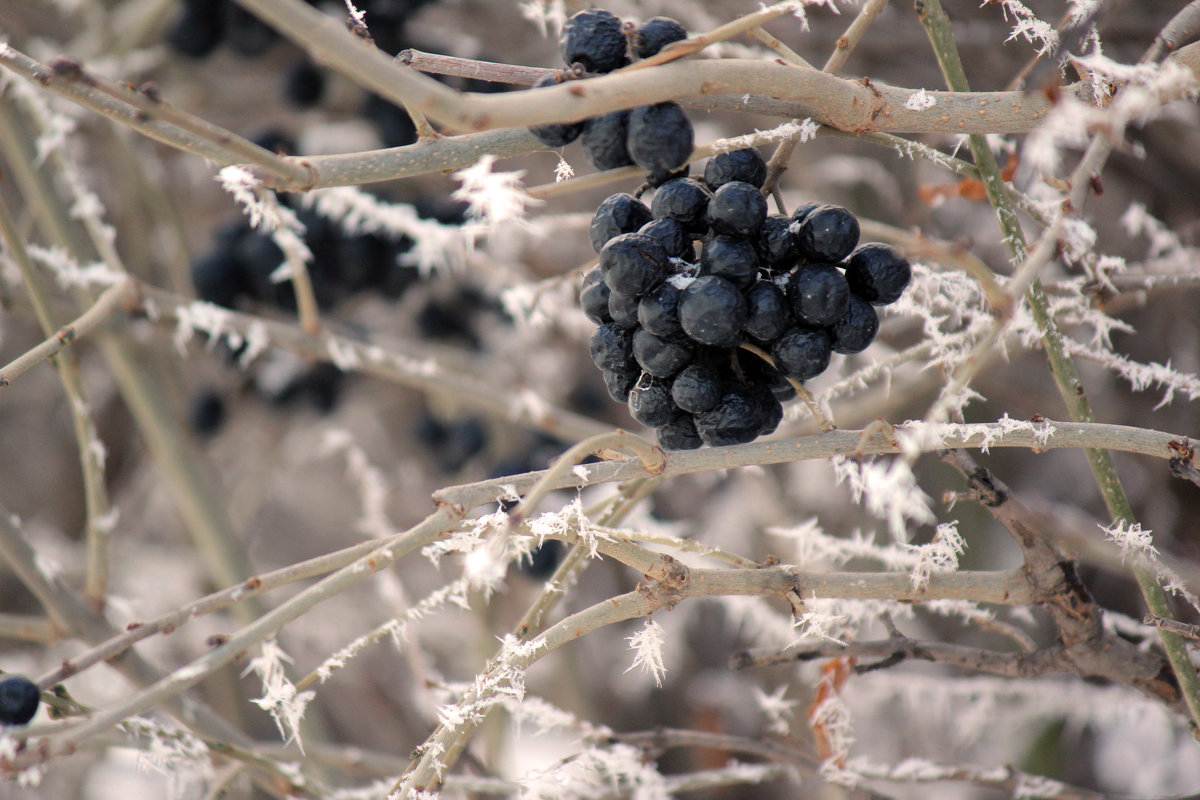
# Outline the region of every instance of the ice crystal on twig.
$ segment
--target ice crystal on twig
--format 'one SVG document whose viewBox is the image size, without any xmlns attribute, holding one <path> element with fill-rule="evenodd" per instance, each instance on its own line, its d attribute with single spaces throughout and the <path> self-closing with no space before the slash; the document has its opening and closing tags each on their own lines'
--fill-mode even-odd
<svg viewBox="0 0 1200 800">
<path fill-rule="evenodd" d="M 250 660 L 242 676 L 254 671 L 263 682 L 264 695 L 252 701 L 272 716 L 281 734 L 289 743 L 295 741 L 303 753 L 303 745 L 300 739 L 300 725 L 308 704 L 316 696 L 313 691 L 298 692 L 286 675 L 285 664 L 293 661 L 282 649 L 273 637 L 262 642 L 260 655 Z"/>
<path fill-rule="evenodd" d="M 467 224 L 472 229 L 484 232 L 491 232 L 504 225 L 525 224 L 525 213 L 527 208 L 542 204 L 542 201 L 527 194 L 522 187 L 521 178 L 526 174 L 523 170 L 511 172 L 494 172 L 492 168 L 497 159 L 494 155 L 484 154 L 471 166 L 457 171 L 452 176 L 462 184 L 452 194 L 453 199 L 468 203 L 468 216 L 473 221 Z"/>
<path fill-rule="evenodd" d="M 629 672 L 636 668 L 640 668 L 652 676 L 656 685 L 661 688 L 666 669 L 663 659 L 663 648 L 665 644 L 664 630 L 660 624 L 648 618 L 642 628 L 634 634 L 626 638 L 635 653 L 634 661 L 625 672 Z"/>
<path fill-rule="evenodd" d="M 936 105 L 936 99 L 929 94 L 923 87 L 912 93 L 905 102 L 905 108 L 914 111 L 923 111 Z"/>
</svg>

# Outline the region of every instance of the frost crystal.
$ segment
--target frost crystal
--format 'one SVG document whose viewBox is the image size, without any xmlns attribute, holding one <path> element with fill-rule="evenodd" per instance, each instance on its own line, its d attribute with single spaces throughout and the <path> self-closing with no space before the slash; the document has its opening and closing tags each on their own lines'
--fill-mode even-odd
<svg viewBox="0 0 1200 800">
<path fill-rule="evenodd" d="M 633 663 L 625 672 L 629 672 L 636 668 L 641 668 L 652 676 L 656 685 L 661 688 L 662 684 L 662 679 L 666 672 L 666 668 L 663 661 L 663 649 L 665 642 L 664 631 L 661 625 L 648 618 L 643 627 L 637 633 L 625 638 L 636 653 Z"/>
<path fill-rule="evenodd" d="M 524 170 L 511 172 L 493 172 L 492 167 L 498 157 L 485 153 L 475 164 L 454 173 L 453 177 L 463 185 L 452 193 L 453 199 L 468 203 L 468 216 L 477 223 L 472 227 L 485 232 L 491 231 L 504 224 L 523 224 L 527 207 L 541 205 L 542 201 L 528 195 L 521 186 L 521 179 L 525 174 Z"/>
<path fill-rule="evenodd" d="M 244 676 L 252 671 L 258 674 L 263 683 L 264 695 L 252 701 L 272 716 L 281 734 L 289 743 L 295 741 L 303 753 L 303 745 L 300 739 L 300 724 L 308 704 L 315 696 L 314 691 L 297 692 L 296 687 L 286 678 L 285 663 L 291 663 L 292 659 L 281 649 L 273 637 L 262 642 L 260 655 L 252 659 L 242 674 Z"/>
<path fill-rule="evenodd" d="M 934 106 L 938 102 L 923 87 L 912 93 L 905 102 L 905 108 L 915 111 L 922 111 Z"/>
<path fill-rule="evenodd" d="M 893 539 L 898 542 L 908 541 L 908 523 L 932 523 L 936 519 L 930 507 L 930 499 L 919 487 L 910 466 L 899 458 L 889 462 L 873 461 L 859 464 L 839 455 L 831 460 L 837 480 L 848 484 L 855 502 L 864 502 L 869 513 L 887 522 Z"/>
<path fill-rule="evenodd" d="M 1151 558 L 1158 554 L 1157 549 L 1153 546 L 1152 531 L 1142 529 L 1139 523 L 1128 524 L 1125 520 L 1118 520 L 1109 526 L 1098 525 L 1104 532 L 1107 539 L 1115 543 L 1120 547 L 1123 560 L 1133 554 Z"/>
<path fill-rule="evenodd" d="M 911 572 L 911 580 L 914 589 L 919 591 L 925 589 L 933 572 L 953 572 L 958 566 L 958 556 L 965 551 L 965 542 L 958 531 L 956 522 L 939 524 L 932 541 L 925 545 L 911 546 L 918 556 L 918 560 Z"/>
<path fill-rule="evenodd" d="M 768 695 L 757 686 L 751 686 L 755 701 L 768 719 L 768 729 L 771 733 L 782 736 L 787 735 L 790 729 L 788 719 L 791 715 L 793 708 L 797 705 L 798 701 L 786 699 L 785 696 L 788 688 L 787 684 L 782 684 Z"/>
<path fill-rule="evenodd" d="M 555 182 L 561 182 L 567 180 L 575 176 L 574 168 L 560 156 L 555 169 Z"/>
<path fill-rule="evenodd" d="M 819 126 L 808 117 L 799 123 L 788 122 L 777 127 L 764 131 L 756 129 L 754 133 L 740 136 L 713 140 L 710 144 L 711 152 L 715 154 L 723 153 L 783 140 L 795 136 L 801 144 L 811 140 L 817 135 Z"/>
</svg>

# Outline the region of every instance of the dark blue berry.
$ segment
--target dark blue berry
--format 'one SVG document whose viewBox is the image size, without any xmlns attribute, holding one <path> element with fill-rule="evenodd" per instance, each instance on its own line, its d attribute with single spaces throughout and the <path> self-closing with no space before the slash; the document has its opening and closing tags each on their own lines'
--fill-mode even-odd
<svg viewBox="0 0 1200 800">
<path fill-rule="evenodd" d="M 206 437 L 214 434 L 219 430 L 225 419 L 225 406 L 221 396 L 214 391 L 207 389 L 198 392 L 191 398 L 188 415 L 190 426 L 194 432 L 200 436 Z"/>
<path fill-rule="evenodd" d="M 614 370 L 603 370 L 603 378 L 609 395 L 615 402 L 626 403 L 632 388 L 638 380 L 641 374 L 640 369 L 633 367 Z"/>
<path fill-rule="evenodd" d="M 756 406 L 760 422 L 760 426 L 757 433 L 758 436 L 767 436 L 775 431 L 783 418 L 783 407 L 781 402 L 774 394 L 769 386 L 758 384 L 752 384 L 747 387 L 746 392 L 747 396 Z"/>
<path fill-rule="evenodd" d="M 196 259 L 191 265 L 191 277 L 198 299 L 228 308 L 233 308 L 242 292 L 243 274 L 232 247 L 216 246 Z"/>
<path fill-rule="evenodd" d="M 630 110 L 620 110 L 589 118 L 585 122 L 581 141 L 591 163 L 596 170 L 601 171 L 631 166 L 635 163 L 628 149 L 628 139 Z"/>
<path fill-rule="evenodd" d="M 563 27 L 559 42 L 560 52 L 567 67 L 579 62 L 589 72 L 605 73 L 620 68 L 627 63 L 626 40 L 622 30 L 621 20 L 609 12 L 599 9 L 587 9 L 577 13 L 567 20 Z"/>
<path fill-rule="evenodd" d="M 776 399 L 783 403 L 787 402 L 795 398 L 797 394 L 795 387 L 776 367 L 754 354 L 746 350 L 739 350 L 737 354 L 740 368 L 747 382 L 753 385 L 762 385 L 768 388 Z"/>
<path fill-rule="evenodd" d="M 590 340 L 590 350 L 593 361 L 599 369 L 615 372 L 627 372 L 633 368 L 632 342 L 632 333 L 614 323 L 607 323 L 597 328 Z"/>
<path fill-rule="evenodd" d="M 669 382 L 647 376 L 643 376 L 630 391 L 628 401 L 628 408 L 634 420 L 647 427 L 656 428 L 669 424 L 675 413 L 675 407 L 671 397 L 671 387 Z"/>
<path fill-rule="evenodd" d="M 748 310 L 747 318 L 744 329 L 749 336 L 760 342 L 767 343 L 772 342 L 777 338 L 793 323 L 785 294 L 771 281 L 758 281 L 745 292 Z"/>
<path fill-rule="evenodd" d="M 800 256 L 797 230 L 793 229 L 794 219 L 781 215 L 770 215 L 766 217 L 755 241 L 761 267 L 771 272 L 786 272 L 795 266 Z"/>
<path fill-rule="evenodd" d="M 823 205 L 810 211 L 800 225 L 799 240 L 802 257 L 812 261 L 839 262 L 852 252 L 858 243 L 860 230 L 858 219 L 846 209 L 836 205 Z"/>
<path fill-rule="evenodd" d="M 637 29 L 638 37 L 638 44 L 637 51 L 640 58 L 648 58 L 656 54 L 667 45 L 687 38 L 687 32 L 681 24 L 672 18 L 657 16 L 642 23 Z"/>
<path fill-rule="evenodd" d="M 656 377 L 665 379 L 670 378 L 691 362 L 695 352 L 695 344 L 685 337 L 667 338 L 658 336 L 644 329 L 638 329 L 633 336 L 633 354 L 638 364 L 647 372 Z"/>
<path fill-rule="evenodd" d="M 623 233 L 636 232 L 653 219 L 651 211 L 644 203 L 627 193 L 620 193 L 608 196 L 597 208 L 590 225 L 589 236 L 594 252 L 599 253 L 607 242 L 614 237 Z"/>
<path fill-rule="evenodd" d="M 652 105 L 638 107 L 632 110 L 629 119 L 627 144 L 629 154 L 636 165 L 651 173 L 668 173 L 686 164 L 692 153 L 694 141 L 694 130 L 683 109 L 676 103 L 669 101 Z"/>
<path fill-rule="evenodd" d="M 636 296 L 630 296 L 610 291 L 608 302 L 608 311 L 612 321 L 624 328 L 632 330 L 638 327 L 638 312 L 640 299 Z"/>
<path fill-rule="evenodd" d="M 800 267 L 788 278 L 787 293 L 792 312 L 798 321 L 809 326 L 831 326 L 844 315 L 849 304 L 850 290 L 845 275 L 830 263 L 815 263 Z"/>
<path fill-rule="evenodd" d="M 700 275 L 716 275 L 729 281 L 740 289 L 746 289 L 754 283 L 758 273 L 759 265 L 756 250 L 748 240 L 718 234 L 704 244 L 700 262 Z"/>
<path fill-rule="evenodd" d="M 207 12 L 199 11 L 186 5 L 183 13 L 174 21 L 167 35 L 168 44 L 177 52 L 189 58 L 200 59 L 210 55 L 221 43 L 225 35 L 225 17 L 219 10 Z"/>
<path fill-rule="evenodd" d="M 610 291 L 599 269 L 597 268 L 590 271 L 585 277 L 580 293 L 580 303 L 586 316 L 597 325 L 602 325 L 613 320 L 609 310 L 609 299 Z"/>
<path fill-rule="evenodd" d="M 727 183 L 737 181 L 749 183 L 760 190 L 766 180 L 767 166 L 760 153 L 752 147 L 718 154 L 710 158 L 706 164 L 704 174 L 704 182 L 714 190 Z"/>
<path fill-rule="evenodd" d="M 708 206 L 707 214 L 710 226 L 719 234 L 748 238 L 752 238 L 757 235 L 767 215 L 767 201 L 758 188 L 749 183 L 741 181 L 731 181 L 721 185 L 715 192 Z"/>
<path fill-rule="evenodd" d="M 678 169 L 666 172 L 656 172 L 648 174 L 645 179 L 646 184 L 651 188 L 657 188 L 667 182 L 673 180 L 689 176 L 690 172 L 690 165 L 686 164 Z"/>
<path fill-rule="evenodd" d="M 227 17 L 227 42 L 231 50 L 242 57 L 255 58 L 264 54 L 279 38 L 279 34 L 272 28 L 257 17 L 234 3 L 226 3 Z"/>
<path fill-rule="evenodd" d="M 683 224 L 673 219 L 664 218 L 651 220 L 637 230 L 640 233 L 653 236 L 661 241 L 669 258 L 678 258 L 690 261 L 694 258 L 694 252 L 690 238 L 686 229 Z"/>
<path fill-rule="evenodd" d="M 584 128 L 584 120 L 575 122 L 553 123 L 529 127 L 530 131 L 537 140 L 546 147 L 555 148 L 563 147 L 573 142 L 580 137 Z M 533 88 L 542 88 L 557 85 L 557 76 L 553 73 L 547 73 L 534 84 Z"/>
<path fill-rule="evenodd" d="M 437 464 L 443 472 L 454 473 L 459 471 L 484 450 L 487 444 L 487 430 L 483 423 L 476 419 L 467 419 L 446 425 L 444 436 L 435 451 Z"/>
<path fill-rule="evenodd" d="M 542 544 L 536 547 L 519 562 L 520 571 L 528 577 L 534 580 L 545 580 L 552 576 L 560 563 L 565 550 L 564 542 L 554 539 L 546 539 Z"/>
<path fill-rule="evenodd" d="M 405 109 L 396 105 L 374 93 L 369 93 L 363 102 L 363 115 L 371 121 L 378 134 L 382 145 L 386 148 L 406 146 L 414 143 L 417 139 L 416 129 L 411 117 Z"/>
<path fill-rule="evenodd" d="M 771 349 L 771 355 L 778 369 L 786 376 L 799 381 L 806 381 L 822 373 L 829 365 L 832 350 L 830 336 L 824 328 L 795 327 L 788 330 L 775 342 Z"/>
<path fill-rule="evenodd" d="M 691 414 L 683 413 L 677 413 L 670 422 L 658 429 L 657 436 L 659 446 L 665 450 L 689 450 L 696 449 L 702 446 L 703 442 L 697 432 L 694 420 Z"/>
<path fill-rule="evenodd" d="M 0 725 L 25 725 L 36 715 L 40 702 L 40 691 L 35 683 L 23 676 L 10 675 L 0 680 Z"/>
<path fill-rule="evenodd" d="M 814 202 L 807 202 L 794 209 L 792 213 L 791 218 L 794 222 L 802 224 L 812 212 L 822 205 Z M 799 226 L 795 230 L 798 235 Z"/>
<path fill-rule="evenodd" d="M 846 313 L 829 329 L 832 339 L 832 350 L 837 353 L 846 354 L 860 353 L 870 345 L 879 330 L 879 320 L 874 307 L 867 301 L 852 293 Z"/>
<path fill-rule="evenodd" d="M 846 276 L 852 292 L 874 305 L 885 305 L 897 301 L 911 280 L 912 273 L 910 263 L 890 246 L 880 243 L 868 243 L 859 248 L 851 255 L 846 268 Z"/>
<path fill-rule="evenodd" d="M 284 97 L 294 108 L 305 109 L 312 108 L 319 104 L 324 95 L 326 87 L 326 77 L 322 69 L 307 58 L 302 57 L 297 59 L 287 70 L 284 77 Z"/>
<path fill-rule="evenodd" d="M 705 363 L 693 363 L 682 370 L 676 375 L 672 385 L 672 399 L 679 408 L 692 413 L 710 411 L 719 401 L 724 393 L 724 382 L 720 373 L 715 367 Z"/>
<path fill-rule="evenodd" d="M 625 233 L 612 238 L 605 244 L 600 253 L 599 266 L 606 282 L 612 292 L 635 298 L 656 287 L 666 277 L 667 255 L 664 247 L 656 237 L 638 233 Z"/>
<path fill-rule="evenodd" d="M 715 347 L 734 347 L 740 344 L 747 313 L 746 301 L 737 286 L 721 277 L 710 274 L 695 279 L 684 289 L 679 302 L 679 319 L 684 332 L 696 342 Z"/>
<path fill-rule="evenodd" d="M 744 391 L 733 390 L 726 393 L 711 410 L 695 414 L 694 419 L 697 431 L 703 442 L 711 446 L 724 446 L 748 443 L 756 438 L 763 423 L 762 415 L 757 403 L 752 400 Z"/>
<path fill-rule="evenodd" d="M 678 303 L 683 291 L 669 279 L 641 298 L 638 308 L 638 321 L 642 328 L 658 336 L 669 337 L 682 333 L 678 315 Z"/>
<path fill-rule="evenodd" d="M 681 178 L 664 183 L 657 189 L 651 204 L 651 213 L 655 219 L 672 219 L 681 223 L 690 233 L 703 233 L 707 228 L 707 209 L 712 196 L 711 192 L 702 182 L 689 178 Z"/>
</svg>

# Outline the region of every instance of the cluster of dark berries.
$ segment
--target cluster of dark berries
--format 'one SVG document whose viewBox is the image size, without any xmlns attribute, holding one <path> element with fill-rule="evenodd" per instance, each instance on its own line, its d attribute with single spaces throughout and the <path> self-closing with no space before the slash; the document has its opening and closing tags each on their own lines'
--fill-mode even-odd
<svg viewBox="0 0 1200 800">
<path fill-rule="evenodd" d="M 305 228 L 304 241 L 314 255 L 307 268 L 319 307 L 328 312 L 347 299 L 370 294 L 395 302 L 421 281 L 418 267 L 404 263 L 402 256 L 411 248 L 411 240 L 370 233 L 350 235 L 324 217 L 306 208 L 294 208 Z M 285 261 L 282 251 L 268 235 L 253 229 L 240 217 L 216 228 L 210 247 L 191 262 L 191 277 L 198 298 L 230 309 L 265 306 L 293 313 L 296 309 L 295 291 L 290 282 L 275 283 L 270 276 Z M 472 324 L 479 312 L 497 309 L 499 304 L 474 287 L 464 286 L 449 294 L 430 295 L 417 307 L 416 320 L 419 333 L 427 339 L 456 342 L 478 350 L 480 339 Z M 344 372 L 328 363 L 309 365 L 299 361 L 294 365 L 276 370 L 271 381 L 260 381 L 257 387 L 262 398 L 278 408 L 303 403 L 324 414 L 336 408 L 345 380 Z M 224 400 L 213 390 L 205 389 L 194 394 L 188 409 L 188 425 L 201 437 L 216 435 L 226 418 Z M 465 219 L 463 204 L 422 199 L 416 202 L 418 215 L 449 225 L 461 225 Z M 272 133 L 259 138 L 261 144 L 286 151 L 291 145 L 285 138 Z M 289 195 L 280 195 L 281 202 L 289 204 Z M 232 361 L 240 353 L 229 352 Z"/>
<path fill-rule="evenodd" d="M 562 147 L 580 138 L 594 169 L 605 170 L 636 165 L 649 173 L 652 186 L 661 183 L 685 165 L 693 149 L 694 137 L 692 126 L 680 106 L 672 101 L 613 112 L 572 123 L 557 123 L 531 127 L 532 134 L 546 147 Z M 577 13 L 565 23 L 559 43 L 563 61 L 571 70 L 570 78 L 589 73 L 606 73 L 631 63 L 634 57 L 649 58 L 668 44 L 687 38 L 686 30 L 676 21 L 665 17 L 655 17 L 637 26 L 626 24 L 608 11 L 589 9 Z M 565 77 L 553 72 L 538 81 L 535 88 L 555 85 Z"/>
<path fill-rule="evenodd" d="M 35 683 L 23 676 L 9 675 L 0 680 L 0 725 L 25 725 L 34 717 L 40 704 L 41 694 Z"/>
<path fill-rule="evenodd" d="M 600 204 L 590 226 L 591 245 L 599 254 L 599 266 L 585 276 L 580 297 L 584 313 L 599 326 L 591 340 L 591 354 L 614 400 L 626 402 L 635 421 L 658 430 L 659 444 L 671 450 L 745 443 L 773 431 L 782 419 L 782 404 L 796 395 L 790 380 L 802 382 L 821 374 L 829 364 L 832 353 L 855 354 L 868 347 L 880 327 L 875 307 L 896 301 L 911 279 L 910 265 L 893 248 L 880 243 L 859 244 L 859 222 L 841 206 L 806 204 L 789 216 L 769 214 L 762 190 L 767 166 L 758 151 L 746 149 L 716 155 L 707 162 L 703 180 L 676 178 L 659 186 L 649 207 L 629 194 L 614 194 Z M 773 365 L 744 347 L 746 343 L 770 355 Z"/>
<path fill-rule="evenodd" d="M 231 0 L 183 0 L 182 9 L 167 32 L 167 42 L 175 52 L 192 59 L 205 59 L 223 45 L 242 58 L 256 58 L 263 55 L 280 39 L 275 30 Z M 357 0 L 356 7 L 365 14 L 370 36 L 376 45 L 391 55 L 406 47 L 406 25 L 410 17 L 433 0 Z M 325 71 L 303 53 L 297 53 L 292 62 L 283 72 L 282 95 L 289 104 L 300 109 L 314 108 L 325 98 L 327 82 Z M 407 112 L 374 94 L 366 94 L 360 113 L 374 124 L 385 148 L 410 144 L 416 140 L 415 129 Z M 306 0 L 311 5 L 320 5 L 319 0 Z"/>
</svg>

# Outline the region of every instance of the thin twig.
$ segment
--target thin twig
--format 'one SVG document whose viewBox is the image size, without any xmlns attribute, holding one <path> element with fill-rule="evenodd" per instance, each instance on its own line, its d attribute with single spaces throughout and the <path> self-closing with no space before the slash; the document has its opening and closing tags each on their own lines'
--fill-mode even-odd
<svg viewBox="0 0 1200 800">
<path fill-rule="evenodd" d="M 178 322 L 186 340 L 194 319 L 207 320 L 214 326 L 203 330 L 214 338 L 234 334 L 243 341 L 255 341 L 284 348 L 306 357 L 335 363 L 342 369 L 376 376 L 431 394 L 451 394 L 466 405 L 503 419 L 536 427 L 563 439 L 576 439 L 610 431 L 610 427 L 578 414 L 539 402 L 514 402 L 494 385 L 474 376 L 487 373 L 481 366 L 470 370 L 449 368 L 438 363 L 425 345 L 415 341 L 403 341 L 394 349 L 357 341 L 326 332 L 314 336 L 296 325 L 204 304 L 197 315 L 193 300 L 151 287 L 143 287 L 142 293 L 148 314 L 155 318 Z"/>
<path fill-rule="evenodd" d="M 62 327 L 53 335 L 4 366 L 0 368 L 0 387 L 10 386 L 12 381 L 29 369 L 60 352 L 99 325 L 123 302 L 136 294 L 136 283 L 130 279 L 125 279 L 105 290 L 91 307 L 72 322 Z"/>
</svg>

